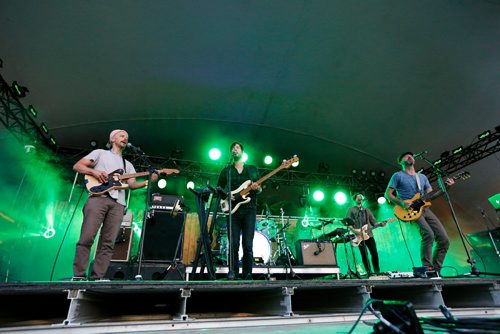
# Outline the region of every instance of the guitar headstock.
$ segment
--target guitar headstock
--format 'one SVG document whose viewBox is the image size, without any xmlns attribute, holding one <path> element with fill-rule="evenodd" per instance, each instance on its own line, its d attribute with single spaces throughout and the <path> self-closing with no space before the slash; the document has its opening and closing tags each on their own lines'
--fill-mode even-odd
<svg viewBox="0 0 500 334">
<path fill-rule="evenodd" d="M 173 174 L 178 174 L 181 172 L 177 169 L 162 169 L 158 171 L 159 173 L 168 175 Z"/>
<path fill-rule="evenodd" d="M 288 168 L 294 163 L 299 161 L 299 157 L 295 155 L 290 159 L 288 160 L 284 160 L 281 165 L 282 168 Z"/>
</svg>

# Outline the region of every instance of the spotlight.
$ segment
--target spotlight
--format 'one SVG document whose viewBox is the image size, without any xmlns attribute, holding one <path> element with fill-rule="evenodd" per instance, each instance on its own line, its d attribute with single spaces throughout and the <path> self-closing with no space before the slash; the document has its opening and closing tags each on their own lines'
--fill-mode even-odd
<svg viewBox="0 0 500 334">
<path fill-rule="evenodd" d="M 377 200 L 377 202 L 381 205 L 386 203 L 386 198 L 383 196 L 379 196 Z"/>
<path fill-rule="evenodd" d="M 166 179 L 161 178 L 160 180 L 159 178 L 157 185 L 158 183 L 158 187 L 159 189 L 163 189 L 167 186 L 167 182 Z"/>
<path fill-rule="evenodd" d="M 19 85 L 17 81 L 13 81 L 12 86 L 11 86 L 13 94 L 17 97 L 22 98 L 20 97 L 25 97 L 27 92 L 29 92 L 28 88 L 24 86 Z"/>
<path fill-rule="evenodd" d="M 452 150 L 452 154 L 455 155 L 461 153 L 463 151 L 463 147 L 461 146 L 458 147 Z"/>
<path fill-rule="evenodd" d="M 340 205 L 342 205 L 346 203 L 347 201 L 347 197 L 345 193 L 340 191 L 336 193 L 335 192 L 334 198 L 335 202 Z"/>
<path fill-rule="evenodd" d="M 323 191 L 319 190 L 316 190 L 313 194 L 313 199 L 318 202 L 323 201 L 324 197 L 324 195 Z"/>
<path fill-rule="evenodd" d="M 373 177 L 377 176 L 376 175 L 376 172 L 374 171 L 370 171 L 370 175 Z"/>
<path fill-rule="evenodd" d="M 90 146 L 93 148 L 97 148 L 98 144 L 98 143 L 97 141 L 93 139 L 93 140 L 90 141 Z"/>
<path fill-rule="evenodd" d="M 488 130 L 478 135 L 478 139 L 481 140 L 482 140 L 490 136 L 491 134 L 492 133 Z"/>
<path fill-rule="evenodd" d="M 380 177 L 385 177 L 385 172 L 384 171 L 380 171 L 379 174 Z"/>
<path fill-rule="evenodd" d="M 442 160 L 440 159 L 437 160 L 432 163 L 436 166 L 442 163 Z"/>
<path fill-rule="evenodd" d="M 186 188 L 189 189 L 194 189 L 195 185 L 196 184 L 192 181 L 188 181 L 186 185 Z"/>
<path fill-rule="evenodd" d="M 269 155 L 266 155 L 264 159 L 264 164 L 269 165 L 273 162 L 273 158 Z"/>
<path fill-rule="evenodd" d="M 209 156 L 211 160 L 218 160 L 221 156 L 221 151 L 217 148 L 212 148 L 209 152 Z"/>
<path fill-rule="evenodd" d="M 352 174 L 357 174 L 358 173 L 357 169 L 352 169 Z"/>
<path fill-rule="evenodd" d="M 367 173 L 367 171 L 366 170 L 362 170 L 361 173 L 364 177 Z"/>
<path fill-rule="evenodd" d="M 28 110 L 33 117 L 37 117 L 37 112 L 33 106 L 31 105 L 29 105 Z"/>
<path fill-rule="evenodd" d="M 41 123 L 40 127 L 45 134 L 48 134 L 49 131 L 48 128 L 45 123 Z"/>
<path fill-rule="evenodd" d="M 50 139 L 51 144 L 55 146 L 56 144 L 57 146 L 57 143 L 53 136 L 50 136 L 49 141 Z"/>
<path fill-rule="evenodd" d="M 242 157 L 242 161 L 245 162 L 247 161 L 249 157 L 247 153 L 245 152 L 243 152 Z"/>
</svg>

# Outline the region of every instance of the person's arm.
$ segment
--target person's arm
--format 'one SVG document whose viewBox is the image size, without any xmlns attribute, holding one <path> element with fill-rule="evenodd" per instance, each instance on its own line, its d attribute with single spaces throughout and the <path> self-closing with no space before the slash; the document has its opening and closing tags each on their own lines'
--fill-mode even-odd
<svg viewBox="0 0 500 334">
<path fill-rule="evenodd" d="M 129 184 L 130 189 L 136 189 L 146 187 L 148 184 L 148 180 L 141 181 L 137 181 L 135 178 L 131 178 L 127 180 L 128 186 Z M 157 173 L 153 173 L 151 176 L 151 181 L 153 182 L 157 181 L 158 177 L 158 175 Z"/>
<path fill-rule="evenodd" d="M 396 194 L 396 190 L 394 188 L 388 187 L 386 190 L 385 194 L 385 198 L 394 203 L 403 207 L 404 208 L 406 208 L 411 205 L 411 200 L 402 200 L 398 198 Z"/>
<path fill-rule="evenodd" d="M 96 169 L 92 168 L 93 162 L 92 160 L 84 158 L 82 158 L 74 164 L 73 169 L 75 171 L 79 173 L 92 176 L 96 178 L 99 182 L 104 183 L 108 181 L 108 174 L 104 171 L 94 170 Z"/>
</svg>

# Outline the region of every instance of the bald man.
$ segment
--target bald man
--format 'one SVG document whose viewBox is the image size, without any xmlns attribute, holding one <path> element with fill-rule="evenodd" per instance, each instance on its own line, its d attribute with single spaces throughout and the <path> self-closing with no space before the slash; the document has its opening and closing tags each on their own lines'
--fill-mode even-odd
<svg viewBox="0 0 500 334">
<path fill-rule="evenodd" d="M 89 262 L 90 251 L 100 228 L 101 230 L 99 244 L 95 257 L 92 271 L 90 275 L 90 280 L 103 280 L 113 254 L 114 245 L 120 228 L 126 205 L 124 189 L 113 189 L 98 195 L 90 194 L 83 208 L 84 219 L 82 224 L 80 237 L 77 243 L 73 267 L 73 280 L 87 280 L 87 269 Z M 93 178 L 99 183 L 103 184 L 108 181 L 108 175 L 118 169 L 122 169 L 125 174 L 132 174 L 136 172 L 133 165 L 122 157 L 122 153 L 128 143 L 128 134 L 125 130 L 117 129 L 111 132 L 109 136 L 110 150 L 95 149 L 72 166 L 76 172 L 88 175 Z M 147 185 L 147 181 L 138 181 L 134 178 L 130 178 L 125 181 L 131 189 L 141 188 Z M 158 174 L 152 174 L 151 178 L 154 182 L 158 178 Z"/>
</svg>

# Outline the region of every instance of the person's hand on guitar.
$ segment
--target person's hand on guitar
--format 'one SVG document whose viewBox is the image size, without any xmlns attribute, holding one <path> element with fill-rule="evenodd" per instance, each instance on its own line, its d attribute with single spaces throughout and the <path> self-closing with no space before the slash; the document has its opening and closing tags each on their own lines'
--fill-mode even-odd
<svg viewBox="0 0 500 334">
<path fill-rule="evenodd" d="M 251 186 L 250 186 L 253 191 L 260 192 L 262 191 L 262 189 L 259 183 L 253 182 L 252 182 Z"/>
<path fill-rule="evenodd" d="M 404 209 L 409 209 L 411 207 L 412 203 L 413 202 L 409 199 L 407 200 L 403 200 L 401 203 Z"/>
<path fill-rule="evenodd" d="M 101 171 L 92 169 L 91 171 L 91 175 L 95 177 L 100 183 L 104 183 L 108 182 L 108 175 L 105 171 Z"/>
</svg>

